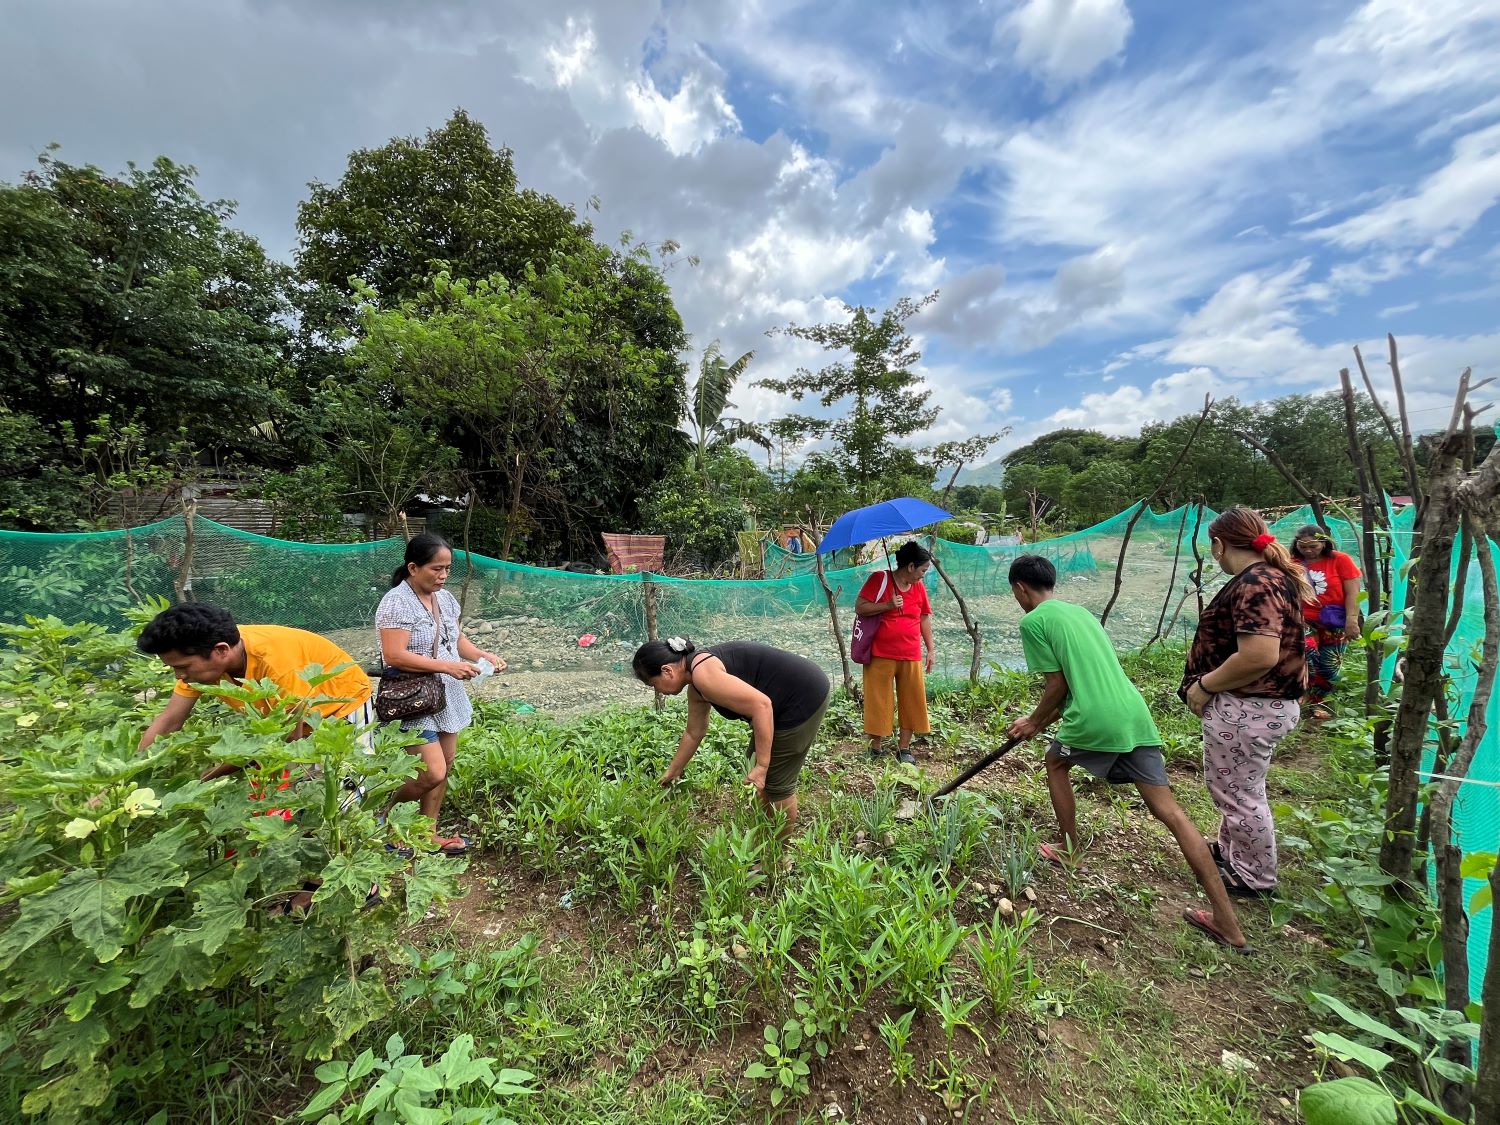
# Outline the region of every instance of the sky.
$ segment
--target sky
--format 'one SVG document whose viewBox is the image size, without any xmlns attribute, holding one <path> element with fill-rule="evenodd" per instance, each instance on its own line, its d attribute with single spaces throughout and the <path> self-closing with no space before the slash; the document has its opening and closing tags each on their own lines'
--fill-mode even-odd
<svg viewBox="0 0 1500 1125">
<path fill-rule="evenodd" d="M 336 182 L 351 151 L 437 127 L 462 106 L 513 152 L 520 182 L 590 211 L 599 235 L 682 246 L 667 276 L 696 351 L 717 340 L 728 355 L 757 352 L 734 397 L 740 416 L 765 422 L 795 407 L 752 381 L 824 362 L 812 347 L 767 330 L 844 318 L 845 302 L 885 307 L 904 295 L 940 294 L 912 325 L 924 357 L 920 371 L 942 413 L 925 442 L 1009 430 L 996 455 L 1061 425 L 1125 434 L 1199 408 L 1205 393 L 1248 401 L 1333 389 L 1359 343 L 1382 394 L 1389 386 L 1384 333 L 1396 334 L 1416 428 L 1445 424 L 1460 370 L 1500 376 L 1500 0 L 1276 0 L 1206 4 L 1184 0 L 1004 0 L 910 3 L 851 0 L 532 0 L 0 0 L 0 180 L 15 182 L 52 141 L 64 160 L 116 170 L 163 155 L 197 166 L 204 195 L 238 201 L 237 224 L 287 260 L 296 248 L 295 213 L 310 181 Z"/>
</svg>

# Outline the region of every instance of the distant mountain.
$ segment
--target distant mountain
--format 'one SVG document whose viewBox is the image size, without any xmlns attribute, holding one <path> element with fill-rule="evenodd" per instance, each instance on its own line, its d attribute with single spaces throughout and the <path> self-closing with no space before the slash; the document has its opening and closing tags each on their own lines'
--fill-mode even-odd
<svg viewBox="0 0 1500 1125">
<path fill-rule="evenodd" d="M 1004 465 L 999 459 L 987 463 L 962 469 L 959 474 L 956 483 L 958 485 L 1002 485 L 1004 476 Z"/>
</svg>

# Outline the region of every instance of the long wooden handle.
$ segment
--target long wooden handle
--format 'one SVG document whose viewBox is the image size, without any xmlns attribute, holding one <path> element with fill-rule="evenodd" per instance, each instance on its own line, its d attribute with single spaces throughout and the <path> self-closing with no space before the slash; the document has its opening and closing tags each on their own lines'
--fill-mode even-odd
<svg viewBox="0 0 1500 1125">
<path fill-rule="evenodd" d="M 952 793 L 969 780 L 990 767 L 1001 757 L 1022 743 L 1025 739 L 1013 738 L 975 763 L 944 787 L 931 795 L 929 801 L 935 801 Z"/>
</svg>

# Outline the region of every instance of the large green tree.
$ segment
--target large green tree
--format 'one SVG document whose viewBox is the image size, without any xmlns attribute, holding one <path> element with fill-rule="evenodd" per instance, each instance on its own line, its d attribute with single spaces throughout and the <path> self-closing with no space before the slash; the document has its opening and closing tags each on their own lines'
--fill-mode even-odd
<svg viewBox="0 0 1500 1125">
<path fill-rule="evenodd" d="M 186 442 L 207 457 L 281 461 L 287 452 L 268 437 L 284 427 L 290 410 L 286 391 L 295 379 L 288 354 L 287 272 L 267 257 L 255 240 L 229 226 L 233 204 L 203 199 L 194 186 L 195 171 L 164 158 L 113 176 L 91 166 L 71 166 L 47 154 L 20 184 L 0 184 L 0 408 L 34 421 L 41 443 L 37 460 L 78 461 L 86 437 L 106 415 L 114 426 L 137 423 L 149 455 Z"/>
<path fill-rule="evenodd" d="M 1130 465 L 1117 461 L 1096 461 L 1071 476 L 1063 490 L 1062 501 L 1075 523 L 1085 526 L 1100 522 L 1118 513 L 1140 497 L 1135 473 Z"/>
<path fill-rule="evenodd" d="M 543 274 L 531 267 L 515 283 L 499 275 L 471 282 L 439 273 L 426 292 L 389 309 L 380 307 L 368 289 L 350 361 L 372 386 L 388 388 L 389 400 L 427 420 L 432 429 L 449 433 L 463 456 L 458 468 L 465 490 L 476 489 L 506 514 L 500 552 L 508 559 L 519 539 L 531 555 L 580 545 L 621 513 L 591 511 L 577 500 L 584 488 L 574 433 L 582 417 L 613 405 L 621 414 L 614 435 L 625 457 L 607 468 L 616 481 L 641 481 L 640 438 L 651 439 L 651 420 L 640 413 L 642 390 L 650 398 L 664 357 L 637 344 L 615 313 L 607 293 L 595 284 L 598 249 L 592 246 L 578 255 L 558 258 Z M 603 472 L 612 452 L 588 452 L 589 467 Z M 684 461 L 685 435 L 677 433 L 675 464 Z"/>
<path fill-rule="evenodd" d="M 498 542 L 511 538 L 524 557 L 537 560 L 596 554 L 599 530 L 626 530 L 639 524 L 639 497 L 687 458 L 687 440 L 676 425 L 684 413 L 686 335 L 661 271 L 643 247 L 599 245 L 589 224 L 551 196 L 519 187 L 509 149 L 492 147 L 484 126 L 460 110 L 441 128 L 353 154 L 336 184 L 316 184 L 298 212 L 301 340 L 306 365 L 329 378 L 342 377 L 344 357 L 335 337 L 368 332 L 371 312 L 390 311 L 410 327 L 449 313 L 459 285 L 472 297 L 485 285 L 491 302 L 504 294 L 513 312 L 535 296 L 533 307 L 586 319 L 587 351 L 530 364 L 516 376 L 529 390 L 499 401 L 515 403 L 514 430 L 534 446 L 512 448 L 481 437 L 495 406 L 485 401 L 435 417 L 434 448 L 458 449 L 457 469 L 483 505 L 507 514 Z M 399 412 L 427 409 L 419 381 L 395 390 L 377 380 L 377 398 Z M 448 277 L 446 297 L 437 294 L 433 278 Z M 476 359 L 463 368 L 471 377 L 484 364 Z"/>
<path fill-rule="evenodd" d="M 312 183 L 309 198 L 299 206 L 297 224 L 300 240 L 295 259 L 301 277 L 313 285 L 326 286 L 352 300 L 357 280 L 369 284 L 386 304 L 396 304 L 425 292 L 428 279 L 444 268 L 458 278 L 523 277 L 528 266 L 544 270 L 557 254 L 574 251 L 593 240 L 591 226 L 578 220 L 573 210 L 553 197 L 519 186 L 510 149 L 492 147 L 485 126 L 460 109 L 442 126 L 419 137 L 396 138 L 381 147 L 353 151 L 337 184 Z M 335 310 L 317 310 L 326 317 Z"/>
<path fill-rule="evenodd" d="M 790 415 L 786 424 L 801 437 L 829 441 L 850 501 L 861 505 L 929 486 L 932 474 L 904 440 L 929 428 L 938 416 L 938 409 L 928 405 L 930 393 L 913 369 L 922 357 L 905 326 L 908 320 L 937 297 L 935 293 L 919 300 L 904 297 L 884 313 L 870 307 L 846 305 L 847 321 L 810 326 L 790 325 L 780 333 L 816 344 L 839 357 L 816 371 L 804 367 L 787 379 L 762 379 L 759 384 L 800 401 L 813 396 L 827 413 L 820 415 Z"/>
<path fill-rule="evenodd" d="M 1272 449 L 1305 486 L 1329 497 L 1351 497 L 1358 489 L 1349 456 L 1343 403 L 1337 391 L 1316 395 L 1295 395 L 1248 405 L 1231 398 L 1215 403 L 1209 424 L 1203 427 L 1156 506 L 1170 508 L 1202 495 L 1210 507 L 1220 509 L 1237 504 L 1268 508 L 1300 502 L 1300 496 L 1279 470 L 1237 435 L 1247 432 Z M 1021 511 L 1038 504 L 1048 513 L 1064 509 L 1070 523 L 1081 526 L 1109 516 L 1146 491 L 1176 459 L 1196 427 L 1197 413 L 1147 424 L 1136 438 L 1119 438 L 1079 429 L 1052 430 L 1006 456 L 1004 491 L 1008 504 Z M 1355 407 L 1360 443 L 1371 446 L 1384 484 L 1396 491 L 1404 484 L 1395 449 L 1374 407 L 1362 398 Z"/>
</svg>

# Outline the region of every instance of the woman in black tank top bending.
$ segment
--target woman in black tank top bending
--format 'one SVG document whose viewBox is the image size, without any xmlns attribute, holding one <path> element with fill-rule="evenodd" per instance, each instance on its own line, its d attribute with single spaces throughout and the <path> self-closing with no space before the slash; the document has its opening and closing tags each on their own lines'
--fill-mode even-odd
<svg viewBox="0 0 1500 1125">
<path fill-rule="evenodd" d="M 744 783 L 754 787 L 767 813 L 779 808 L 787 817 L 783 834 L 790 833 L 797 816 L 796 783 L 806 755 L 815 740 L 830 701 L 830 682 L 820 667 L 804 657 L 756 642 L 729 642 L 699 650 L 687 638 L 673 637 L 641 645 L 632 660 L 636 678 L 663 694 L 676 695 L 688 690 L 689 708 L 687 725 L 672 761 L 659 783 L 666 788 L 679 778 L 707 732 L 710 708 L 728 718 L 747 722 L 752 730 L 748 750 L 752 761 Z"/>
</svg>

